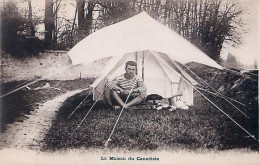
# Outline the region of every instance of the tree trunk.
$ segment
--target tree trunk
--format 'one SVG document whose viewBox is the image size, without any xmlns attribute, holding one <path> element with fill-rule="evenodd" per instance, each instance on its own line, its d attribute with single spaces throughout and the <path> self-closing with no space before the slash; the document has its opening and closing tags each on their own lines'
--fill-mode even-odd
<svg viewBox="0 0 260 165">
<path fill-rule="evenodd" d="M 84 12 L 85 0 L 77 0 L 78 17 L 78 27 L 79 33 L 84 30 L 85 24 L 84 16 Z"/>
<path fill-rule="evenodd" d="M 45 25 L 45 40 L 46 48 L 50 49 L 51 47 L 52 49 L 52 43 L 54 27 L 54 21 L 53 4 L 53 0 L 45 0 L 45 21 L 44 19 Z"/>
<path fill-rule="evenodd" d="M 29 33 L 31 37 L 35 37 L 35 30 L 33 24 L 32 13 L 32 9 L 31 0 L 28 0 L 29 12 L 28 20 L 29 22 L 28 21 L 29 29 L 30 33 Z"/>
</svg>

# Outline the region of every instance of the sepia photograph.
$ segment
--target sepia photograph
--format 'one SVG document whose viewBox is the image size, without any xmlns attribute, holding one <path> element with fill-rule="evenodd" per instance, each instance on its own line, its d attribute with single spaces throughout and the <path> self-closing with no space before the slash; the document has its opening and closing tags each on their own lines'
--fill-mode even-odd
<svg viewBox="0 0 260 165">
<path fill-rule="evenodd" d="M 260 5 L 260 0 L 2 0 L 0 4 L 1 8 L 0 41 L 1 54 L 0 93 L 0 164 L 42 164 L 174 164 L 235 164 L 259 164 L 259 106 L 258 89 Z"/>
</svg>

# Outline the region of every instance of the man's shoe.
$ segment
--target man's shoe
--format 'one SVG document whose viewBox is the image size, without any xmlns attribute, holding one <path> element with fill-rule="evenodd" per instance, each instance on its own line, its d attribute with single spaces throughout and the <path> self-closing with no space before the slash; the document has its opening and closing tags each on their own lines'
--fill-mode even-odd
<svg viewBox="0 0 260 165">
<path fill-rule="evenodd" d="M 172 105 L 169 109 L 169 111 L 173 111 L 176 110 L 177 107 L 173 106 Z"/>
<path fill-rule="evenodd" d="M 180 109 L 187 110 L 190 108 L 186 105 L 183 106 L 181 106 Z"/>
</svg>

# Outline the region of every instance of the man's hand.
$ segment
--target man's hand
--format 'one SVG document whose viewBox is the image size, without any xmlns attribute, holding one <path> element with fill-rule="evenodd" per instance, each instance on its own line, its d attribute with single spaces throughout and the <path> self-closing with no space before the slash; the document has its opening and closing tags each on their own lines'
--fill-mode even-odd
<svg viewBox="0 0 260 165">
<path fill-rule="evenodd" d="M 132 93 L 138 93 L 140 91 L 137 89 L 134 89 L 130 90 L 123 90 L 123 92 L 120 92 L 125 95 L 129 95 L 130 91 Z"/>
<path fill-rule="evenodd" d="M 138 89 L 134 89 L 133 88 L 132 93 L 139 93 L 139 90 Z"/>
<path fill-rule="evenodd" d="M 118 88 L 114 88 L 114 90 L 123 94 L 124 95 L 129 95 L 130 91 L 132 92 L 130 93 L 137 93 L 140 91 L 138 89 L 134 89 L 131 91 L 132 90 L 123 90 L 122 88 L 116 87 Z"/>
<path fill-rule="evenodd" d="M 130 91 L 131 90 L 124 90 L 123 89 L 122 94 L 127 95 L 129 95 Z"/>
<path fill-rule="evenodd" d="M 112 90 L 114 90 L 121 93 L 123 92 L 123 89 L 122 89 L 118 87 L 117 87 Z"/>
</svg>

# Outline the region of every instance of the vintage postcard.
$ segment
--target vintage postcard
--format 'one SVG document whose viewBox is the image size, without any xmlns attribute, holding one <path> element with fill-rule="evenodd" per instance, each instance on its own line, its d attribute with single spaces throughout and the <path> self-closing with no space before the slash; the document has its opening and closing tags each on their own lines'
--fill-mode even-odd
<svg viewBox="0 0 260 165">
<path fill-rule="evenodd" d="M 237 164 L 259 164 L 259 117 L 258 76 L 259 62 L 257 58 L 259 49 L 259 0 L 254 0 L 2 0 L 1 5 L 1 59 L 0 164 Z"/>
</svg>

